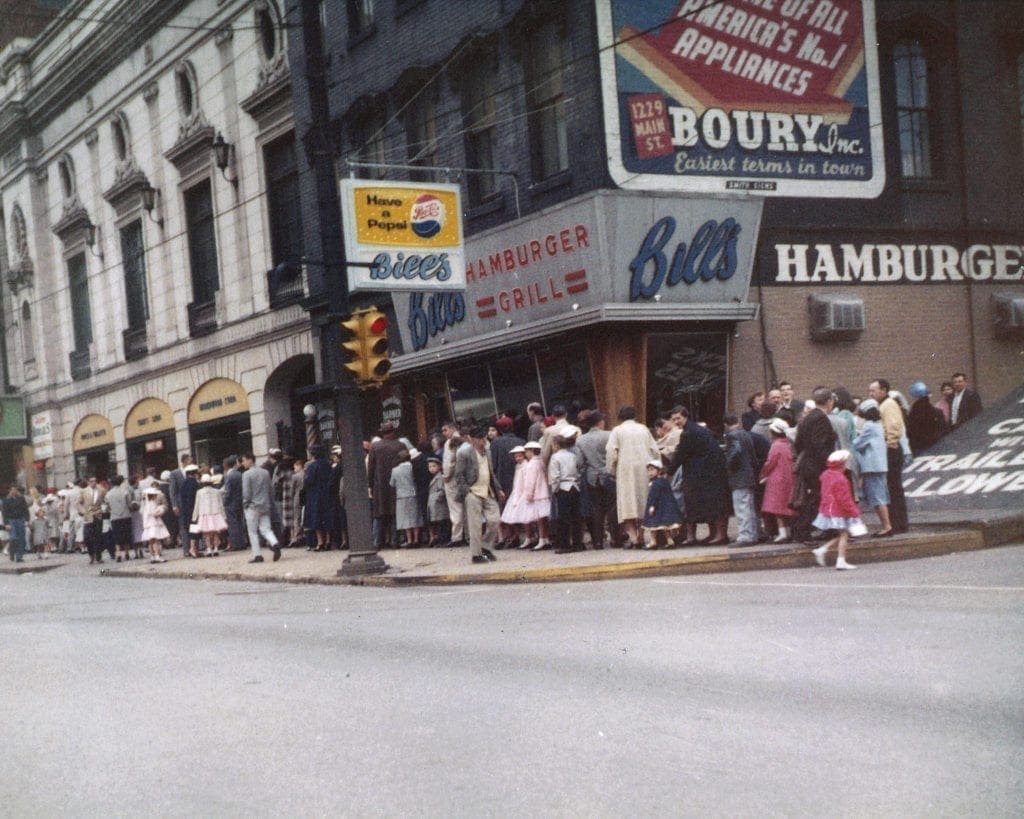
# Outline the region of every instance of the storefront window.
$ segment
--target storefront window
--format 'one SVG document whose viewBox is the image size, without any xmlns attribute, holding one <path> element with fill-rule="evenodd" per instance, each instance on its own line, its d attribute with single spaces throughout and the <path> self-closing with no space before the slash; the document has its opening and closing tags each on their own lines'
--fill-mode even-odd
<svg viewBox="0 0 1024 819">
<path fill-rule="evenodd" d="M 448 383 L 455 417 L 483 421 L 506 409 L 517 415 L 524 413 L 528 403 L 539 400 L 549 411 L 555 404 L 595 406 L 595 395 L 586 345 L 582 343 L 569 343 L 484 364 L 454 370 L 448 374 Z"/>
<path fill-rule="evenodd" d="M 648 422 L 652 423 L 655 417 L 669 411 L 676 405 L 683 405 L 689 410 L 691 419 L 705 423 L 712 429 L 719 430 L 726 405 L 727 337 L 725 333 L 669 333 L 663 334 L 649 334 L 647 338 L 647 390 Z"/>
<path fill-rule="evenodd" d="M 478 365 L 451 371 L 448 375 L 448 384 L 455 417 L 461 419 L 483 420 L 496 413 L 493 392 L 488 365 Z"/>
<path fill-rule="evenodd" d="M 541 381 L 544 406 L 549 413 L 554 405 L 563 404 L 569 407 L 575 402 L 581 407 L 593 407 L 596 401 L 591 373 L 589 356 L 587 346 L 582 343 L 576 343 L 557 346 L 537 351 L 537 363 Z"/>
</svg>

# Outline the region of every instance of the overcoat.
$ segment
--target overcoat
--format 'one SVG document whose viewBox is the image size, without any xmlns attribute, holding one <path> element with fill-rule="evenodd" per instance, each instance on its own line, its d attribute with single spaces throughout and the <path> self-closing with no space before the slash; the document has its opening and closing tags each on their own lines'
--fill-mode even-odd
<svg viewBox="0 0 1024 819">
<path fill-rule="evenodd" d="M 647 427 L 629 418 L 611 430 L 606 447 L 607 470 L 616 477 L 616 508 L 619 522 L 643 518 L 648 485 L 647 463 L 652 460 L 660 460 L 660 455 L 653 437 Z"/>
</svg>

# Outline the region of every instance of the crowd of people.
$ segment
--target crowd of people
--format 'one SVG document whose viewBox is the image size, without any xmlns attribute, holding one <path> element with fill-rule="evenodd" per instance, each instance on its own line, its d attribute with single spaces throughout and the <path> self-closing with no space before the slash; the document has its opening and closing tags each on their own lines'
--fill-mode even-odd
<svg viewBox="0 0 1024 819">
<path fill-rule="evenodd" d="M 750 395 L 744 415 L 724 415 L 721 439 L 685 406 L 677 406 L 646 427 L 630 405 L 619 408 L 614 422 L 598 409 L 558 404 L 546 415 L 540 403 L 530 403 L 521 416 L 509 409 L 485 424 L 447 421 L 417 448 L 389 421 L 365 447 L 375 548 L 468 546 L 472 563 L 496 561 L 495 551 L 510 549 L 571 553 L 591 548 L 654 549 L 701 544 L 742 546 L 767 541 L 814 543 L 820 564 L 830 546 L 838 547 L 838 568 L 853 568 L 845 559 L 846 538 L 867 533 L 859 514 L 861 505 L 875 509 L 880 525 L 875 538 L 906 532 L 909 527 L 901 471 L 908 459 L 982 411 L 981 400 L 961 372 L 941 386 L 942 397 L 933 405 L 925 383 L 911 384 L 909 402 L 883 378 L 872 381 L 863 400 L 843 388 L 815 387 L 809 399 L 798 399 L 790 382 Z M 9 488 L 2 505 L 7 554 L 16 561 L 30 548 L 42 557 L 54 552 L 81 551 L 100 564 L 106 551 L 116 562 L 147 556 L 152 563 L 164 562 L 163 549 L 178 545 L 189 558 L 216 557 L 223 551 L 250 550 L 250 562 L 262 563 L 264 544 L 279 561 L 284 546 L 319 551 L 348 546 L 341 448 L 313 444 L 303 459 L 273 448 L 260 466 L 252 454 L 228 458 L 219 466 L 196 465 L 187 453 L 175 471 L 72 481 L 63 490 Z M 736 519 L 736 538 L 729 537 L 731 517 Z"/>
</svg>

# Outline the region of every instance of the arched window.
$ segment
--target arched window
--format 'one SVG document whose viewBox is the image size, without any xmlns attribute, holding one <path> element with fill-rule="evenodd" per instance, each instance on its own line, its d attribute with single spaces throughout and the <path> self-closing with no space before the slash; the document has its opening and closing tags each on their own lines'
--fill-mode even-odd
<svg viewBox="0 0 1024 819">
<path fill-rule="evenodd" d="M 902 40 L 895 45 L 893 52 L 893 61 L 896 89 L 897 121 L 900 155 L 901 171 L 904 178 L 928 179 L 935 175 L 932 118 L 933 105 L 929 95 L 927 54 L 922 44 L 919 40 Z"/>
<path fill-rule="evenodd" d="M 74 167 L 70 155 L 63 155 L 58 161 L 57 166 L 62 195 L 65 200 L 71 199 L 74 196 L 76 189 Z"/>
<path fill-rule="evenodd" d="M 178 67 L 175 74 L 176 91 L 180 115 L 184 120 L 192 116 L 198 106 L 197 93 L 197 84 L 194 70 L 190 64 L 185 62 Z"/>
<path fill-rule="evenodd" d="M 23 303 L 21 314 L 21 336 L 23 355 L 23 359 L 26 364 L 35 360 L 31 310 L 29 303 L 27 301 Z"/>
<path fill-rule="evenodd" d="M 278 48 L 278 36 L 277 17 L 274 8 L 268 3 L 261 3 L 256 10 L 256 27 L 263 58 L 268 62 L 276 56 Z"/>
<path fill-rule="evenodd" d="M 117 114 L 111 122 L 111 131 L 113 144 L 116 157 L 120 161 L 127 159 L 130 153 L 130 142 L 129 133 L 126 120 L 123 114 Z"/>
<path fill-rule="evenodd" d="M 21 209 L 18 204 L 14 204 L 11 214 L 12 231 L 13 241 L 14 259 L 19 261 L 29 258 L 29 254 L 27 238 L 27 226 Z"/>
</svg>

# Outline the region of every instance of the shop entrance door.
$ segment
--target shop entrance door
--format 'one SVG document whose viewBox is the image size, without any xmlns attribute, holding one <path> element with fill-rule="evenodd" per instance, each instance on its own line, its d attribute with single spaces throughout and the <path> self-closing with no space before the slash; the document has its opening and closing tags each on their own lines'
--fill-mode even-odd
<svg viewBox="0 0 1024 819">
<path fill-rule="evenodd" d="M 648 423 L 652 425 L 656 417 L 669 413 L 674 406 L 681 405 L 689 410 L 691 420 L 704 423 L 715 432 L 720 432 L 726 405 L 727 355 L 727 336 L 725 332 L 707 332 L 703 333 L 652 333 L 647 336 L 647 391 Z"/>
</svg>

